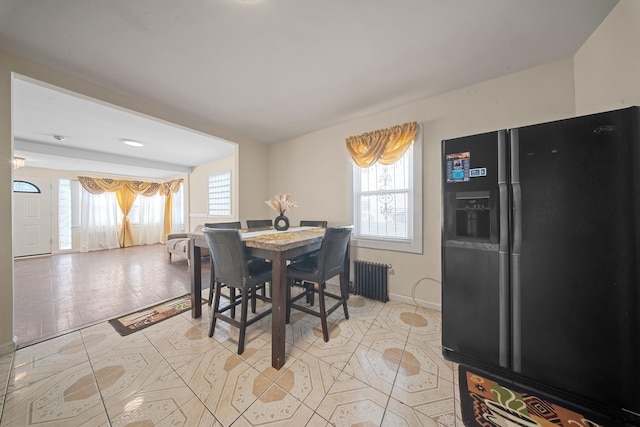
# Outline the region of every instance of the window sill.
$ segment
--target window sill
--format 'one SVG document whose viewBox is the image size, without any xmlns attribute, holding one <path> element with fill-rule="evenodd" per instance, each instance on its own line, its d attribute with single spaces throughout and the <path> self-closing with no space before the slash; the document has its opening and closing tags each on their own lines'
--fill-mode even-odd
<svg viewBox="0 0 640 427">
<path fill-rule="evenodd" d="M 354 236 L 351 240 L 351 245 L 357 247 L 392 251 L 414 253 L 422 254 L 422 240 L 414 241 L 395 241 L 379 239 L 369 239 L 361 237 L 356 238 Z"/>
</svg>

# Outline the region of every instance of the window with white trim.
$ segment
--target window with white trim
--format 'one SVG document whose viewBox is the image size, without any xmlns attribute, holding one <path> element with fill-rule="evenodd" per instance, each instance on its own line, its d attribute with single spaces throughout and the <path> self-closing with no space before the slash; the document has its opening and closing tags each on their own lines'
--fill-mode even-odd
<svg viewBox="0 0 640 427">
<path fill-rule="evenodd" d="M 58 187 L 58 250 L 65 251 L 74 249 L 74 230 L 80 229 L 81 211 L 81 192 L 82 188 L 77 180 L 64 179 L 60 179 Z"/>
<path fill-rule="evenodd" d="M 225 172 L 213 176 L 209 176 L 208 185 L 208 216 L 231 216 L 231 172 Z"/>
<path fill-rule="evenodd" d="M 353 220 L 355 226 L 353 244 L 362 247 L 419 253 L 422 251 L 422 160 L 419 132 L 412 145 L 399 160 L 390 165 L 374 164 L 366 168 L 362 168 L 353 163 Z"/>
</svg>

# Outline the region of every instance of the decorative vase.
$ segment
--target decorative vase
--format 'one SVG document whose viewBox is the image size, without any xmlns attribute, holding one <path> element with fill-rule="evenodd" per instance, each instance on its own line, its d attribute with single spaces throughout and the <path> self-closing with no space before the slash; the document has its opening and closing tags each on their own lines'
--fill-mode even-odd
<svg viewBox="0 0 640 427">
<path fill-rule="evenodd" d="M 284 231 L 288 230 L 290 225 L 289 220 L 285 215 L 281 214 L 276 217 L 274 221 L 274 226 L 276 230 L 280 231 Z"/>
</svg>

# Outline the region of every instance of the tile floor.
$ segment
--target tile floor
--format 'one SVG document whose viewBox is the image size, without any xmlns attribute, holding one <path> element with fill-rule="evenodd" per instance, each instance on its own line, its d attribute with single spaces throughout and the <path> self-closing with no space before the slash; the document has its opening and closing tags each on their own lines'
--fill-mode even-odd
<svg viewBox="0 0 640 427">
<path fill-rule="evenodd" d="M 0 356 L 0 392 L 4 392 L 2 385 L 8 379 L 6 394 L 0 394 L 1 426 L 36 425 L 76 426 L 353 426 L 461 426 L 457 388 L 457 367 L 442 359 L 440 347 L 440 312 L 395 302 L 385 304 L 353 295 L 349 301 L 350 319 L 346 320 L 339 309 L 331 317 L 331 340 L 325 344 L 316 318 L 294 311 L 291 324 L 287 326 L 287 362 L 280 371 L 270 367 L 270 315 L 251 326 L 248 332 L 245 353 L 237 355 L 237 330 L 219 321 L 213 339 L 207 336 L 211 310 L 204 305 L 202 319 L 192 319 L 188 312 L 123 338 L 106 321 L 18 350 L 14 355 Z"/>
</svg>

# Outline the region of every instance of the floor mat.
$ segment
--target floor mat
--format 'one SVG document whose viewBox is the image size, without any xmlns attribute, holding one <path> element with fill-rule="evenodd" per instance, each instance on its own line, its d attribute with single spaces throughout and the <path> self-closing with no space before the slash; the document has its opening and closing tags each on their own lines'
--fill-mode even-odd
<svg viewBox="0 0 640 427">
<path fill-rule="evenodd" d="M 116 330 L 120 335 L 125 336 L 155 324 L 191 309 L 192 308 L 190 294 L 182 296 L 123 316 L 108 321 Z M 200 303 L 205 303 L 206 299 L 202 299 Z"/>
<path fill-rule="evenodd" d="M 482 426 L 487 427 L 499 426 L 512 427 L 604 427 L 610 425 L 611 421 L 600 415 L 584 409 L 580 409 L 544 396 L 540 393 L 526 389 L 509 381 L 460 365 L 459 370 L 460 393 L 462 416 L 464 425 L 468 427 Z"/>
</svg>

